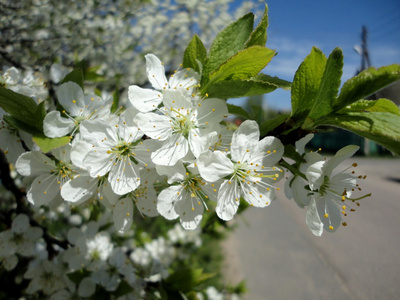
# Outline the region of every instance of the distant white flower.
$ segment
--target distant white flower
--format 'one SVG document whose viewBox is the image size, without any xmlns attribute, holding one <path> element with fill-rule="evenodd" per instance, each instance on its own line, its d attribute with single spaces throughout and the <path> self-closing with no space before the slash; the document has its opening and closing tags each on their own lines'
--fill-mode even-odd
<svg viewBox="0 0 400 300">
<path fill-rule="evenodd" d="M 169 90 L 184 89 L 186 93 L 190 94 L 194 87 L 196 87 L 200 76 L 193 69 L 186 69 L 178 71 L 168 80 L 165 75 L 164 65 L 154 54 L 148 54 L 145 56 L 146 60 L 146 71 L 149 80 L 155 90 L 141 88 L 135 85 L 130 86 L 128 92 L 129 99 L 132 105 L 141 112 L 148 112 L 156 109 L 162 101 L 164 91 Z"/>
<path fill-rule="evenodd" d="M 280 176 L 281 170 L 274 166 L 281 158 L 283 153 L 283 146 L 279 139 L 272 137 L 266 137 L 259 141 L 259 131 L 258 124 L 254 121 L 247 120 L 241 124 L 239 128 L 234 132 L 232 140 L 229 158 L 225 152 L 217 151 L 214 152 L 208 151 L 203 152 L 198 158 L 197 163 L 200 174 L 204 179 L 210 182 L 215 182 L 220 179 L 224 179 L 218 192 L 218 196 L 216 212 L 219 217 L 224 220 L 231 220 L 236 213 L 238 208 L 241 196 L 252 206 L 261 207 L 268 206 L 275 197 L 273 184 Z"/>
<path fill-rule="evenodd" d="M 37 265 L 31 264 L 28 269 L 24 276 L 25 279 L 31 279 L 31 280 L 25 292 L 29 294 L 33 294 L 38 291 L 42 291 L 46 295 L 50 295 L 66 287 L 71 287 L 71 281 L 67 277 L 64 272 L 63 266 L 55 259 L 51 261 L 46 260 L 42 261 Z"/>
<path fill-rule="evenodd" d="M 160 148 L 152 153 L 151 158 L 155 164 L 171 166 L 188 154 L 189 150 L 197 157 L 212 144 L 215 143 L 217 136 L 217 130 L 220 129 L 219 124 L 227 114 L 227 107 L 225 101 L 218 99 L 207 99 L 200 101 L 195 101 L 188 96 L 181 90 L 168 90 L 164 92 L 163 104 L 165 106 L 159 109 L 159 113 L 139 113 L 136 117 L 136 121 L 145 134 L 153 139 L 159 140 L 164 142 Z"/>
<path fill-rule="evenodd" d="M 2 263 L 7 270 L 14 269 L 18 261 L 18 257 L 15 255 L 18 254 L 27 257 L 35 255 L 35 246 L 39 239 L 43 233 L 42 229 L 38 227 L 31 227 L 29 223 L 29 219 L 27 215 L 23 214 L 18 214 L 12 223 L 11 229 L 0 232 L 0 258 L 3 262 Z"/>
<path fill-rule="evenodd" d="M 95 95 L 85 95 L 81 87 L 77 84 L 73 82 L 67 82 L 59 86 L 56 92 L 58 101 L 64 109 L 63 113 L 66 117 L 61 116 L 60 112 L 55 110 L 48 113 L 43 120 L 43 129 L 46 136 L 53 138 L 65 136 L 69 134 L 73 135 L 78 128 L 80 123 L 84 120 L 101 118 L 99 119 L 107 119 L 110 113 L 111 104 L 112 99 L 104 100 Z"/>
</svg>

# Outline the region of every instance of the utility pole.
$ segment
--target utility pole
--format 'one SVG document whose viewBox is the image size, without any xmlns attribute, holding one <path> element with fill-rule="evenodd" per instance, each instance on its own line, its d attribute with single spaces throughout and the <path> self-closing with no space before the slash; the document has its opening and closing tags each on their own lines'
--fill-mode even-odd
<svg viewBox="0 0 400 300">
<path fill-rule="evenodd" d="M 367 44 L 367 36 L 368 34 L 366 26 L 362 26 L 361 39 L 361 63 L 361 67 L 360 72 L 370 67 L 371 66 Z"/>
<path fill-rule="evenodd" d="M 367 43 L 367 39 L 368 33 L 366 26 L 362 26 L 361 35 L 361 47 L 359 46 L 355 46 L 354 49 L 361 57 L 361 66 L 359 70 L 357 71 L 356 75 L 370 67 L 371 67 L 371 65 Z M 365 155 L 369 155 L 371 153 L 370 144 L 369 140 L 366 138 L 364 138 L 364 145 L 363 150 Z M 376 97 L 375 95 L 372 95 L 368 98 L 373 99 L 377 98 Z"/>
<path fill-rule="evenodd" d="M 355 46 L 354 49 L 361 57 L 361 66 L 359 70 L 357 70 L 356 75 L 363 71 L 364 70 L 370 67 L 371 65 L 367 43 L 367 39 L 368 33 L 366 26 L 362 26 L 361 35 L 361 46 Z"/>
</svg>

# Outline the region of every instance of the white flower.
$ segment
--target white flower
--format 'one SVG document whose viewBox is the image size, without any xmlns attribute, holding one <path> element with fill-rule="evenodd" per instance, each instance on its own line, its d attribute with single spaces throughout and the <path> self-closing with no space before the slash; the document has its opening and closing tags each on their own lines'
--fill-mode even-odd
<svg viewBox="0 0 400 300">
<path fill-rule="evenodd" d="M 258 124 L 254 121 L 247 120 L 243 122 L 234 134 L 232 139 L 230 157 L 224 152 L 218 151 L 213 152 L 209 151 L 203 152 L 198 159 L 197 163 L 201 176 L 206 180 L 210 182 L 214 182 L 220 179 L 225 179 L 222 184 L 218 192 L 218 197 L 216 211 L 218 216 L 224 220 L 231 220 L 238 208 L 241 195 L 251 206 L 262 207 L 268 206 L 275 196 L 272 184 L 279 178 L 279 173 L 281 170 L 274 166 L 281 158 L 283 153 L 283 145 L 276 137 L 266 137 L 259 141 L 259 131 Z"/>
<path fill-rule="evenodd" d="M 353 191 L 358 188 L 356 177 L 353 172 L 350 174 L 345 172 L 350 168 L 356 166 L 355 162 L 348 168 L 338 173 L 333 174 L 333 170 L 346 159 L 352 156 L 359 148 L 358 146 L 350 145 L 338 151 L 333 157 L 328 160 L 320 160 L 310 165 L 305 174 L 309 182 L 309 192 L 310 202 L 306 216 L 306 223 L 314 235 L 320 236 L 324 229 L 329 232 L 334 232 L 341 225 L 342 219 L 342 215 L 346 215 L 347 206 L 345 203 L 346 200 L 354 201 L 369 196 L 370 194 L 364 196 L 358 199 L 354 199 L 350 198 Z"/>
<path fill-rule="evenodd" d="M 227 107 L 225 101 L 218 99 L 206 99 L 202 101 L 196 101 L 187 96 L 182 90 L 166 90 L 164 94 L 163 102 L 164 106 L 158 111 L 161 113 L 139 113 L 136 117 L 136 121 L 141 129 L 150 137 L 164 142 L 161 148 L 152 153 L 151 158 L 155 164 L 171 166 L 188 154 L 189 150 L 197 157 L 213 143 L 215 143 L 217 136 L 217 130 L 220 129 L 219 124 L 227 114 Z"/>
<path fill-rule="evenodd" d="M 112 204 L 114 226 L 118 232 L 123 233 L 127 232 L 130 229 L 133 222 L 133 219 L 134 203 L 142 216 L 147 216 L 154 217 L 158 215 L 157 206 L 157 194 L 154 185 L 161 177 L 156 173 L 154 169 L 143 169 L 140 174 L 141 178 L 141 183 L 135 190 L 120 198 L 119 200 Z"/>
<path fill-rule="evenodd" d="M 134 124 L 133 119 L 130 115 L 131 111 L 126 111 L 126 114 L 120 117 L 119 123 L 114 125 L 107 124 L 101 120 L 86 121 L 81 124 L 81 138 L 92 145 L 92 149 L 87 153 L 83 159 L 83 164 L 89 171 L 90 176 L 95 177 L 100 177 L 104 176 L 108 173 L 108 179 L 112 189 L 116 194 L 121 195 L 128 193 L 136 189 L 140 184 L 140 166 L 146 167 L 150 162 L 149 156 L 154 145 L 153 141 L 148 140 L 142 141 L 143 132 Z"/>
<path fill-rule="evenodd" d="M 41 291 L 46 295 L 50 295 L 62 289 L 71 285 L 70 281 L 64 273 L 63 266 L 58 262 L 54 259 L 53 261 L 46 260 L 42 261 L 37 265 L 29 265 L 28 271 L 24 274 L 24 278 L 31 280 L 26 290 L 26 293 L 31 294 Z"/>
<path fill-rule="evenodd" d="M 76 174 L 74 167 L 70 161 L 70 155 L 71 147 L 69 144 L 52 150 L 54 157 L 53 159 L 38 151 L 32 151 L 22 154 L 16 162 L 16 169 L 21 175 L 26 176 L 35 177 L 27 194 L 28 201 L 38 207 L 42 205 L 48 205 L 59 197 L 62 186 Z"/>
<path fill-rule="evenodd" d="M 181 225 L 186 229 L 193 230 L 197 228 L 201 222 L 204 209 L 204 205 L 208 211 L 205 201 L 208 200 L 216 201 L 217 192 L 219 184 L 215 183 L 208 183 L 201 178 L 197 169 L 193 164 L 185 167 L 180 160 L 175 166 L 157 166 L 158 173 L 164 175 L 169 175 L 168 183 L 172 184 L 171 186 L 161 191 L 158 197 L 157 209 L 161 215 L 170 220 L 173 219 L 180 218 Z"/>
<path fill-rule="evenodd" d="M 288 199 L 293 198 L 298 206 L 302 208 L 309 205 L 310 199 L 308 193 L 310 192 L 303 187 L 308 184 L 307 179 L 297 175 L 291 175 L 285 182 L 285 194 Z M 303 158 L 305 160 L 298 165 L 294 166 L 303 174 L 304 174 L 309 166 L 315 162 L 319 161 L 323 159 L 321 155 L 316 152 L 304 153 L 304 149 L 306 144 L 313 138 L 314 134 L 308 134 L 308 135 L 296 142 L 295 143 L 296 150 Z"/>
<path fill-rule="evenodd" d="M 0 232 L 0 259 L 3 260 L 3 264 L 7 270 L 15 269 L 14 268 L 18 262 L 18 257 L 15 255 L 18 254 L 27 257 L 35 255 L 35 246 L 39 238 L 42 236 L 43 232 L 41 228 L 37 227 L 31 227 L 29 223 L 29 219 L 27 215 L 23 214 L 18 214 L 11 224 L 11 229 Z"/>
<path fill-rule="evenodd" d="M 94 177 L 90 176 L 88 169 L 83 163 L 84 156 L 91 151 L 93 146 L 83 141 L 78 141 L 73 144 L 71 151 L 71 160 L 75 166 L 79 168 L 78 172 L 74 178 L 68 181 L 62 186 L 61 195 L 64 200 L 72 202 L 76 204 L 80 204 L 92 198 L 96 197 L 105 204 L 110 203 L 115 204 L 119 196 L 113 192 L 106 176 L 98 177 Z"/>
<path fill-rule="evenodd" d="M 167 81 L 165 74 L 164 66 L 156 56 L 152 54 L 148 54 L 145 56 L 146 60 L 146 71 L 149 80 L 155 90 L 141 88 L 135 85 L 130 86 L 128 92 L 129 99 L 132 105 L 141 112 L 148 112 L 156 109 L 162 101 L 164 91 L 169 90 L 184 89 L 186 93 L 190 94 L 193 88 L 197 86 L 198 82 L 200 76 L 196 72 L 191 69 L 186 69 L 178 71 Z"/>
<path fill-rule="evenodd" d="M 73 82 L 66 82 L 59 87 L 56 92 L 57 94 L 57 98 L 61 106 L 65 109 L 63 112 L 67 117 L 62 117 L 59 111 L 54 110 L 46 115 L 43 121 L 43 129 L 45 135 L 52 138 L 65 136 L 69 134 L 73 135 L 78 128 L 80 123 L 84 120 L 100 118 L 101 119 L 105 119 L 110 115 L 111 100 L 104 100 L 95 95 L 85 95 L 81 87 L 77 84 Z"/>
<path fill-rule="evenodd" d="M 22 132 L 6 123 L 4 120 L 4 115 L 6 115 L 3 109 L 0 108 L 0 148 L 6 156 L 9 163 L 15 163 L 20 155 L 25 152 L 25 150 L 22 144 L 22 140 L 20 136 Z M 26 136 L 27 140 L 29 139 L 27 135 L 29 135 L 24 133 Z"/>
</svg>

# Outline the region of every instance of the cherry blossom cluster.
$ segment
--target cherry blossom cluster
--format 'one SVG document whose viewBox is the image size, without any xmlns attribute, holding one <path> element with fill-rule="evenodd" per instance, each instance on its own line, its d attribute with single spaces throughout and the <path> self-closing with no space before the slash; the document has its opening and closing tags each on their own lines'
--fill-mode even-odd
<svg viewBox="0 0 400 300">
<path fill-rule="evenodd" d="M 139 245 L 131 239 L 126 238 L 126 235 L 118 235 L 113 228 L 103 229 L 111 217 L 107 212 L 97 221 L 82 222 L 76 219 L 77 215 L 72 215 L 68 210 L 52 217 L 52 222 L 57 223 L 61 217 L 69 216 L 69 221 L 70 228 L 66 231 L 69 246 L 66 250 L 59 248 L 56 254 L 51 254 L 47 251 L 46 242 L 43 238 L 43 230 L 37 226 L 31 226 L 29 218 L 26 214 L 18 214 L 12 223 L 12 227 L 0 233 L 0 264 L 8 271 L 14 270 L 17 266 L 19 257 L 31 260 L 22 278 L 28 282 L 25 292 L 28 296 L 40 292 L 50 299 L 72 299 L 80 297 L 86 298 L 94 295 L 97 286 L 111 293 L 116 293 L 122 281 L 130 293 L 117 299 L 142 299 L 146 294 L 147 285 L 158 283 L 169 275 L 169 269 L 173 264 L 187 259 L 191 252 L 199 248 L 203 244 L 200 235 L 200 230 L 186 231 L 178 223 L 164 235 Z M 204 293 L 216 293 L 210 286 Z M 50 218 L 45 212 L 38 210 L 42 217 L 46 215 Z M 116 239 L 123 240 L 123 243 L 115 244 Z"/>
<path fill-rule="evenodd" d="M 224 100 L 201 96 L 198 92 L 199 74 L 190 69 L 177 70 L 167 81 L 163 64 L 155 55 L 149 53 L 146 57 L 148 79 L 154 89 L 147 89 L 136 86 L 129 86 L 129 99 L 132 105 L 119 114 L 110 114 L 111 99 L 104 99 L 94 94 L 85 95 L 81 87 L 73 82 L 62 83 L 56 91 L 57 98 L 63 109 L 49 112 L 43 122 L 44 133 L 52 139 L 69 135 L 71 142 L 52 151 L 50 155 L 37 151 L 30 151 L 21 155 L 16 163 L 16 170 L 22 175 L 32 179 L 27 194 L 28 201 L 38 207 L 42 205 L 57 206 L 64 200 L 77 204 L 96 198 L 113 212 L 115 228 L 122 233 L 129 230 L 133 221 L 134 206 L 141 215 L 153 217 L 159 214 L 170 220 L 179 218 L 183 227 L 192 231 L 200 225 L 204 209 L 208 210 L 210 200 L 216 202 L 216 213 L 222 220 L 232 220 L 237 210 L 242 196 L 253 207 L 266 207 L 274 198 L 274 182 L 281 178 L 283 170 L 276 166 L 283 154 L 283 145 L 276 137 L 267 137 L 260 140 L 258 125 L 255 121 L 244 121 L 235 132 L 221 124 L 229 114 Z M 156 190 L 156 185 L 163 185 L 162 190 Z"/>
</svg>

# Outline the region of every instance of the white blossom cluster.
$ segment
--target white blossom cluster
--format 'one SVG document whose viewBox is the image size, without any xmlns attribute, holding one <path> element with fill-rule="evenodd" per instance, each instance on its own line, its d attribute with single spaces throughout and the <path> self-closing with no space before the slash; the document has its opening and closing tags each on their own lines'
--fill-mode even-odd
<svg viewBox="0 0 400 300">
<path fill-rule="evenodd" d="M 27 200 L 38 208 L 42 205 L 56 206 L 64 200 L 78 204 L 95 198 L 113 211 L 114 225 L 119 232 L 130 230 L 133 220 L 134 206 L 144 216 L 154 217 L 159 214 L 170 220 L 179 218 L 183 228 L 193 230 L 198 227 L 210 200 L 217 202 L 216 213 L 223 220 L 231 220 L 237 211 L 241 195 L 251 206 L 266 207 L 274 198 L 274 182 L 281 177 L 282 170 L 276 166 L 283 153 L 283 146 L 277 138 L 267 137 L 259 141 L 259 130 L 256 121 L 246 121 L 234 132 L 229 133 L 221 123 L 228 113 L 225 101 L 201 96 L 198 92 L 199 75 L 191 69 L 180 69 L 167 80 L 163 64 L 155 55 L 149 53 L 146 57 L 148 78 L 154 89 L 146 89 L 136 86 L 129 86 L 129 99 L 132 105 L 120 114 L 110 114 L 111 102 L 93 94 L 85 95 L 80 86 L 73 82 L 66 82 L 56 90 L 57 98 L 63 109 L 49 112 L 43 120 L 44 134 L 52 138 L 70 136 L 71 142 L 52 151 L 50 156 L 38 151 L 29 151 L 21 155 L 16 163 L 16 170 L 22 175 L 32 180 L 27 192 Z M 156 192 L 157 183 L 163 183 L 167 186 Z"/>
<path fill-rule="evenodd" d="M 33 68 L 46 67 L 40 71 L 46 72 L 55 61 L 65 66 L 72 66 L 77 61 L 84 60 L 100 74 L 108 78 L 103 84 L 116 84 L 115 77 L 122 86 L 132 81 L 141 84 L 145 84 L 145 77 L 141 69 L 143 55 L 151 52 L 163 56 L 164 63 L 169 66 L 178 65 L 176 59 L 183 54 L 184 48 L 194 34 L 198 34 L 208 47 L 217 33 L 229 23 L 252 10 L 259 16 L 264 8 L 263 1 L 245 1 L 239 4 L 231 0 L 202 1 L 196 0 L 185 1 L 161 0 L 144 1 L 134 0 L 116 0 L 112 1 L 100 0 L 77 1 L 37 0 L 21 1 L 5 0 L 1 2 L 0 29 L 0 65 L 13 63 L 17 66 L 29 66 Z"/>
<path fill-rule="evenodd" d="M 46 248 L 46 241 L 42 238 L 43 232 L 40 227 L 30 226 L 28 216 L 20 213 L 13 221 L 11 228 L 0 233 L 0 264 L 8 271 L 12 271 L 18 265 L 18 257 L 32 260 L 22 278 L 29 282 L 25 291 L 29 296 L 38 292 L 45 294 L 48 299 L 75 299 L 79 297 L 84 298 L 94 296 L 97 285 L 108 292 L 116 292 L 121 283 L 127 284 L 128 293 L 117 299 L 142 299 L 146 294 L 146 283 L 151 282 L 156 283 L 166 278 L 169 274 L 172 264 L 187 258 L 193 250 L 198 249 L 202 243 L 199 230 L 191 231 L 186 231 L 178 224 L 167 232 L 165 237 L 161 236 L 140 246 L 136 246 L 134 241 L 127 239 L 121 245 L 115 245 L 115 231 L 101 229 L 108 221 L 109 216 L 105 214 L 98 222 L 91 221 L 84 224 L 80 223 L 81 227 L 71 227 L 66 234 L 70 246 L 66 249 L 59 248 L 56 255 L 51 257 Z M 57 223 L 57 218 L 52 220 Z M 179 243 L 179 247 L 175 246 Z"/>
<path fill-rule="evenodd" d="M 87 93 L 77 84 L 71 81 L 63 83 L 55 89 L 59 107 L 48 112 L 43 121 L 43 132 L 49 138 L 67 138 L 69 142 L 45 154 L 33 143 L 31 137 L 2 120 L 0 147 L 20 175 L 24 177 L 27 199 L 38 213 L 33 219 L 39 219 L 49 207 L 46 219 L 58 218 L 58 214 L 67 216 L 73 207 L 85 207 L 79 204 L 101 205 L 106 211 L 100 221 L 90 221 L 90 215 L 69 215 L 69 223 L 80 227 L 72 227 L 65 234 L 67 246 L 50 241 L 47 233 L 25 214 L 18 214 L 10 227 L 0 233 L 0 263 L 8 271 L 14 270 L 23 257 L 31 260 L 22 279 L 29 281 L 25 292 L 29 294 L 42 293 L 52 299 L 69 299 L 94 296 L 99 289 L 116 294 L 122 285 L 130 291 L 117 299 L 141 299 L 149 286 L 167 279 L 175 262 L 185 260 L 203 243 L 199 236 L 204 212 L 214 207 L 218 217 L 226 222 L 233 219 L 242 200 L 255 207 L 266 207 L 276 198 L 277 182 L 284 178 L 284 168 L 292 173 L 285 182 L 285 194 L 301 207 L 307 207 L 306 224 L 314 235 L 320 236 L 324 231 L 333 232 L 342 224 L 347 225 L 342 219 L 352 207 L 346 204 L 363 198 L 351 198 L 353 192 L 360 189 L 355 172 L 348 172 L 355 164 L 340 172 L 334 170 L 358 150 L 358 146 L 347 146 L 327 160 L 317 152 L 305 153 L 305 146 L 314 136 L 309 135 L 295 143 L 295 148 L 301 159 L 291 166 L 283 161 L 284 147 L 278 138 L 271 136 L 260 138 L 259 124 L 249 119 L 236 128 L 226 125 L 228 110 L 224 100 L 201 95 L 199 91 L 200 75 L 191 69 L 180 68 L 167 79 L 164 64 L 153 54 L 146 54 L 146 73 L 152 88 L 143 88 L 134 84 L 128 88 L 129 106 L 111 113 L 112 99 L 93 93 Z M 138 244 L 123 237 L 120 243 L 118 236 L 131 236 L 135 213 L 145 218 L 160 215 L 169 220 L 179 219 L 180 223 L 163 236 Z M 34 80 L 20 84 L 19 70 L 11 68 L 2 74 L 3 85 L 37 99 L 42 87 Z M 223 300 L 224 295 L 211 286 L 197 296 Z"/>
</svg>

